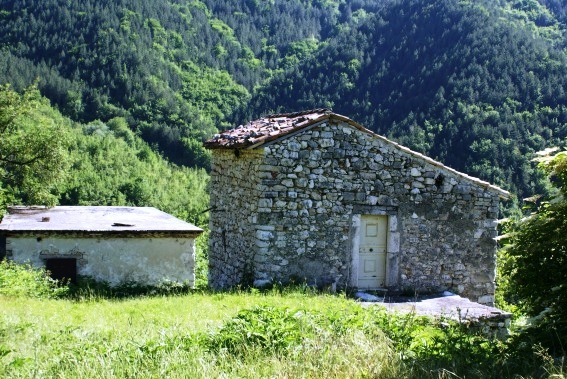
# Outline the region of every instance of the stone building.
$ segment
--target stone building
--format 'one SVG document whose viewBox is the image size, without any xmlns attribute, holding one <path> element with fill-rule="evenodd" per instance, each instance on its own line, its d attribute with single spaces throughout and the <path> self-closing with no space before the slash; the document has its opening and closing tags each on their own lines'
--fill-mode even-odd
<svg viewBox="0 0 567 379">
<path fill-rule="evenodd" d="M 224 288 L 240 284 L 299 281 L 326 287 L 370 289 L 386 288 L 391 290 L 428 292 L 449 290 L 484 304 L 492 304 L 495 285 L 496 222 L 500 199 L 509 197 L 508 192 L 488 183 L 461 173 L 372 132 L 346 117 L 323 109 L 291 114 L 271 115 L 217 135 L 204 145 L 212 151 L 210 202 L 209 283 L 213 288 Z"/>
<path fill-rule="evenodd" d="M 53 208 L 39 207 L 12 207 L 0 224 L 0 259 L 7 258 L 22 263 L 27 262 L 36 267 L 46 267 L 56 279 L 67 278 L 75 282 L 77 275 L 87 276 L 114 285 L 126 282 L 147 285 L 155 285 L 165 281 L 173 281 L 194 285 L 195 249 L 195 239 L 203 230 L 154 208 L 144 207 L 72 206 L 58 206 Z"/>
</svg>

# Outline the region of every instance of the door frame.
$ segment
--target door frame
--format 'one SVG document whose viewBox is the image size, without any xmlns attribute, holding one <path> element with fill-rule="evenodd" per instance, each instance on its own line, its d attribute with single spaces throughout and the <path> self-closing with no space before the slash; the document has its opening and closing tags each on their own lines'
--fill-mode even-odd
<svg viewBox="0 0 567 379">
<path fill-rule="evenodd" d="M 397 215 L 385 210 L 373 210 L 368 212 L 353 214 L 352 217 L 351 240 L 351 268 L 350 283 L 353 288 L 358 288 L 359 260 L 359 254 L 361 230 L 361 222 L 362 216 L 387 216 L 386 257 L 386 265 L 385 286 L 389 288 L 398 286 L 399 260 L 400 234 L 398 228 L 398 219 Z"/>
</svg>

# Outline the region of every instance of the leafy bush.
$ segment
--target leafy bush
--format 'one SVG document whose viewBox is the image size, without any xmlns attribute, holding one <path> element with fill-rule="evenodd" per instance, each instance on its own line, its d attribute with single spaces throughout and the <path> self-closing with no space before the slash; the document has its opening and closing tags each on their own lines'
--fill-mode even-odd
<svg viewBox="0 0 567 379">
<path fill-rule="evenodd" d="M 68 287 L 60 284 L 56 281 L 49 277 L 48 273 L 43 268 L 35 268 L 28 264 L 19 264 L 8 260 L 4 260 L 0 262 L 0 295 L 16 297 L 54 298 L 59 298 L 65 296 L 68 292 Z"/>
<path fill-rule="evenodd" d="M 241 354 L 245 353 L 248 348 L 260 348 L 272 353 L 278 353 L 285 352 L 288 348 L 301 344 L 303 327 L 301 313 L 293 313 L 286 309 L 267 306 L 257 306 L 251 309 L 245 309 L 239 312 L 236 316 L 225 323 L 217 332 L 211 333 L 205 343 L 213 351 L 225 349 L 232 353 Z"/>
<path fill-rule="evenodd" d="M 501 341 L 489 338 L 471 329 L 467 323 L 460 321 L 419 316 L 413 313 L 401 314 L 392 314 L 382 307 L 368 311 L 371 324 L 373 328 L 378 328 L 390 339 L 395 350 L 411 373 L 410 377 L 427 378 L 445 377 L 449 372 L 456 377 L 498 378 L 507 377 L 514 368 L 513 364 L 505 360 L 506 352 L 506 345 Z"/>
<path fill-rule="evenodd" d="M 504 359 L 507 355 L 506 346 L 502 341 L 491 339 L 474 332 L 464 323 L 451 320 L 439 320 L 410 313 L 406 314 L 393 314 L 380 307 L 366 309 L 355 306 L 336 308 L 329 308 L 317 311 L 293 310 L 271 306 L 257 306 L 250 309 L 245 309 L 226 322 L 216 331 L 201 336 L 201 342 L 209 351 L 239 357 L 262 356 L 291 356 L 313 344 L 322 344 L 322 341 L 350 341 L 363 335 L 361 342 L 386 346 L 395 353 L 397 361 L 407 369 L 410 377 L 440 377 L 449 372 L 460 377 L 497 378 L 516 372 L 514 367 L 518 362 Z M 542 361 L 537 359 L 532 352 L 527 352 L 532 359 L 529 367 L 521 367 L 525 370 L 541 365 Z"/>
<path fill-rule="evenodd" d="M 556 150 L 550 149 L 543 152 L 538 160 L 542 169 L 549 174 L 559 193 L 554 199 L 542 203 L 535 213 L 509 227 L 506 245 L 501 254 L 505 255 L 501 273 L 508 279 L 507 288 L 509 301 L 515 302 L 519 309 L 532 318 L 520 339 L 526 339 L 525 343 L 539 343 L 550 350 L 554 356 L 567 356 L 567 288 L 567 205 L 567 152 L 560 152 L 551 156 Z"/>
</svg>

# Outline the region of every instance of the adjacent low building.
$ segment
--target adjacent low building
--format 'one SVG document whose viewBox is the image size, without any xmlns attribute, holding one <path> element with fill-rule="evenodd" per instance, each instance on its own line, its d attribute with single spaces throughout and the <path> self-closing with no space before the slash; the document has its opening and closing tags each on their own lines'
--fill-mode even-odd
<svg viewBox="0 0 567 379">
<path fill-rule="evenodd" d="M 165 281 L 181 282 L 190 285 L 194 285 L 195 249 L 195 239 L 203 230 L 157 209 L 148 207 L 74 206 L 58 206 L 53 208 L 37 207 L 11 207 L 0 224 L 0 260 L 4 257 L 22 263 L 27 262 L 36 267 L 46 267 L 56 279 L 66 278 L 76 280 L 77 275 L 86 276 L 115 285 L 123 283 L 134 283 L 146 285 L 155 285 Z"/>
<path fill-rule="evenodd" d="M 459 172 L 372 132 L 347 117 L 323 109 L 290 114 L 271 115 L 217 135 L 204 145 L 213 151 L 210 190 L 209 284 L 214 288 L 225 288 L 240 284 L 299 281 L 324 286 L 428 292 L 448 290 L 485 304 L 493 304 L 495 284 L 496 223 L 500 199 L 509 197 L 508 191 Z"/>
</svg>

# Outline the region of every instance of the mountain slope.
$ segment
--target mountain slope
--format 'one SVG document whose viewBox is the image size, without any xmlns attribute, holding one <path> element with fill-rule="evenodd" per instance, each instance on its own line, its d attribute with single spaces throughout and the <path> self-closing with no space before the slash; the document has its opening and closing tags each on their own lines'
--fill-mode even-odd
<svg viewBox="0 0 567 379">
<path fill-rule="evenodd" d="M 205 211 L 208 206 L 207 182 L 208 176 L 205 170 L 179 167 L 169 163 L 151 149 L 148 144 L 131 132 L 124 118 L 114 118 L 105 123 L 97 121 L 86 124 L 80 124 L 72 121 L 50 106 L 48 100 L 39 96 L 33 87 L 26 90 L 25 95 L 18 95 L 8 86 L 0 86 L 0 101 L 10 112 L 0 112 L 2 125 L 1 136 L 9 141 L 9 145 L 0 144 L 0 187 L 0 218 L 6 204 L 32 204 L 52 202 L 68 205 L 114 205 L 153 206 L 204 227 L 207 217 Z M 18 127 L 11 127 L 12 120 Z M 12 129 L 16 132 L 7 135 Z"/>
<path fill-rule="evenodd" d="M 200 142 L 217 131 L 272 111 L 286 111 L 325 106 L 345 114 L 375 130 L 458 168 L 527 195 L 542 189 L 529 161 L 531 152 L 563 141 L 566 126 L 565 105 L 565 6 L 558 0 L 427 0 L 241 0 L 90 0 L 79 2 L 59 0 L 0 0 L 0 81 L 21 90 L 38 78 L 38 87 L 64 115 L 83 124 L 120 118 L 154 148 L 175 163 L 206 168 L 209 159 Z"/>
<path fill-rule="evenodd" d="M 392 3 L 384 11 L 369 18 L 361 25 L 339 35 L 312 57 L 293 69 L 278 76 L 255 94 L 246 108 L 236 114 L 235 119 L 253 118 L 262 113 L 324 106 L 349 116 L 375 131 L 443 161 L 454 168 L 479 176 L 525 195 L 542 189 L 529 161 L 530 154 L 549 145 L 562 143 L 567 136 L 567 61 L 564 54 L 552 46 L 549 41 L 509 22 L 500 8 L 445 0 L 434 0 L 422 7 L 422 2 L 409 0 Z"/>
<path fill-rule="evenodd" d="M 157 143 L 173 159 L 184 164 L 194 164 L 191 155 L 185 156 L 183 138 L 201 139 L 213 133 L 222 122 L 226 113 L 247 98 L 248 90 L 233 78 L 253 74 L 244 48 L 235 45 L 230 51 L 231 56 L 243 70 L 234 69 L 234 77 L 221 68 L 210 47 L 227 43 L 227 37 L 214 29 L 207 7 L 197 1 L 190 1 L 185 5 L 164 1 L 99 1 L 69 2 L 57 0 L 36 1 L 26 0 L 15 2 L 2 0 L 0 4 L 0 48 L 4 51 L 0 66 L 5 68 L 1 80 L 11 82 L 19 86 L 27 86 L 39 75 L 39 87 L 66 115 L 78 121 L 87 122 L 97 119 L 106 121 L 114 117 L 126 117 L 131 128 L 140 131 L 147 139 Z"/>
</svg>

